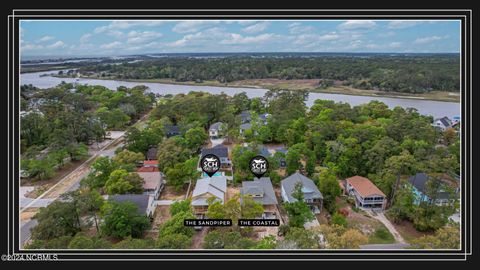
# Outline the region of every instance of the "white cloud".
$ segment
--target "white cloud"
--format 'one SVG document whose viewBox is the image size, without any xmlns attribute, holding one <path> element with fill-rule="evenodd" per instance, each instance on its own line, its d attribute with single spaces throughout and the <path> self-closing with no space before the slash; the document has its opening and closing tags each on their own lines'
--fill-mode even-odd
<svg viewBox="0 0 480 270">
<path fill-rule="evenodd" d="M 24 45 L 21 48 L 21 50 L 27 50 L 25 51 L 32 50 L 40 50 L 44 48 L 44 46 L 35 44 L 28 43 Z"/>
<path fill-rule="evenodd" d="M 121 47 L 122 45 L 122 43 L 118 41 L 114 41 L 114 42 L 103 44 L 100 46 L 100 48 L 109 50 L 112 49 L 116 49 Z"/>
<path fill-rule="evenodd" d="M 390 48 L 398 48 L 402 47 L 403 43 L 401 42 L 391 42 L 389 45 Z"/>
<path fill-rule="evenodd" d="M 172 28 L 173 33 L 174 32 L 181 33 L 187 33 L 196 32 L 202 29 L 203 28 L 211 26 L 219 23 L 219 21 L 182 21 L 178 23 Z"/>
<path fill-rule="evenodd" d="M 255 36 L 243 36 L 239 34 L 234 33 L 230 33 L 228 38 L 220 41 L 220 44 L 244 44 L 261 43 L 269 41 L 272 41 L 279 37 L 278 35 L 267 33 Z"/>
<path fill-rule="evenodd" d="M 382 32 L 377 35 L 380 37 L 391 37 L 396 35 L 396 33 L 392 31 L 387 31 L 389 32 Z"/>
<path fill-rule="evenodd" d="M 58 41 L 54 43 L 47 46 L 48 49 L 53 49 L 62 48 L 66 46 L 64 42 L 62 41 Z"/>
<path fill-rule="evenodd" d="M 46 42 L 54 39 L 54 37 L 52 36 L 45 35 L 47 36 L 44 36 L 37 41 L 39 43 Z"/>
<path fill-rule="evenodd" d="M 429 36 L 427 37 L 418 38 L 412 43 L 417 44 L 426 44 L 441 40 L 449 37 L 447 36 Z"/>
<path fill-rule="evenodd" d="M 134 27 L 143 26 L 150 27 L 159 26 L 165 23 L 165 21 L 137 21 L 119 20 L 115 20 L 110 23 L 110 24 L 103 26 L 98 27 L 94 29 L 94 33 L 103 33 L 108 31 L 123 30 L 128 29 Z"/>
<path fill-rule="evenodd" d="M 88 33 L 83 35 L 80 38 L 80 43 L 84 44 L 85 43 L 89 42 L 90 38 L 91 38 L 92 34 Z"/>
<path fill-rule="evenodd" d="M 294 37 L 294 39 L 293 43 L 299 45 L 306 45 L 307 47 L 311 47 L 319 45 L 326 42 L 338 40 L 340 37 L 336 32 L 332 32 L 323 35 L 311 34 L 302 34 Z"/>
<path fill-rule="evenodd" d="M 296 22 L 288 25 L 289 30 L 290 34 L 297 34 L 313 32 L 315 30 L 314 27 L 310 26 L 305 26 L 298 22 Z"/>
<path fill-rule="evenodd" d="M 157 32 L 151 31 L 145 31 L 141 32 L 134 31 L 130 31 L 127 35 L 128 38 L 127 41 L 128 44 L 136 44 L 149 42 L 162 36 L 162 34 Z"/>
<path fill-rule="evenodd" d="M 374 28 L 376 25 L 377 24 L 373 21 L 369 20 L 347 20 L 347 21 L 343 23 L 338 26 L 338 29 L 343 30 L 353 30 L 370 29 Z"/>
<path fill-rule="evenodd" d="M 393 21 L 389 22 L 388 27 L 390 29 L 402 29 L 412 27 L 423 23 L 423 21 L 406 20 L 402 21 L 400 20 L 396 20 L 398 21 Z"/>
<path fill-rule="evenodd" d="M 269 25 L 269 22 L 263 21 L 265 22 L 260 22 L 246 27 L 242 29 L 243 32 L 250 33 L 256 33 L 261 32 L 266 30 Z"/>
</svg>

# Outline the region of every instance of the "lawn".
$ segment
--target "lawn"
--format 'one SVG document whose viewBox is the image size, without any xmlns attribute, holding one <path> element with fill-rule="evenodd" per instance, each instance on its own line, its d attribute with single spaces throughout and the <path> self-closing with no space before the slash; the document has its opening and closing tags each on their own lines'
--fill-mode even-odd
<svg viewBox="0 0 480 270">
<path fill-rule="evenodd" d="M 388 244 L 395 243 L 395 239 L 393 235 L 388 231 L 384 225 L 382 225 L 376 229 L 369 237 L 369 244 Z"/>
</svg>

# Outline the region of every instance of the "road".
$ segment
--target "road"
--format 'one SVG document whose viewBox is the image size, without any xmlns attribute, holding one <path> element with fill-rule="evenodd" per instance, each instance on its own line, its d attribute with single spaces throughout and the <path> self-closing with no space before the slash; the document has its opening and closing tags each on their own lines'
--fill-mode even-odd
<svg viewBox="0 0 480 270">
<path fill-rule="evenodd" d="M 117 134 L 116 138 L 104 145 L 100 150 L 95 152 L 91 157 L 70 173 L 68 174 L 48 190 L 35 199 L 21 197 L 20 202 L 21 207 L 20 214 L 22 214 L 27 209 L 31 210 L 32 208 L 45 207 L 60 197 L 64 193 L 78 189 L 80 185 L 80 181 L 91 171 L 90 163 L 98 157 L 101 156 L 105 156 L 112 157 L 116 148 L 122 145 L 122 143 L 124 132 Z M 21 248 L 30 238 L 30 231 L 37 223 L 36 221 L 29 218 L 21 219 L 21 225 L 20 236 Z M 33 211 L 30 211 L 29 215 L 34 216 L 30 213 Z"/>
<path fill-rule="evenodd" d="M 409 247 L 409 244 L 401 243 L 396 243 L 392 244 L 376 244 L 364 245 L 360 245 L 360 249 L 380 250 L 385 250 L 390 249 L 388 250 L 397 249 L 404 249 Z"/>
</svg>

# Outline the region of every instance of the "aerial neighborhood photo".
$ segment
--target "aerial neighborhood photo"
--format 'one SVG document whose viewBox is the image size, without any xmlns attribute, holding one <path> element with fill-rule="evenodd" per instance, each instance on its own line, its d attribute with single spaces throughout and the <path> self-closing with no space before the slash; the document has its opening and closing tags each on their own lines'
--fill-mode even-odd
<svg viewBox="0 0 480 270">
<path fill-rule="evenodd" d="M 19 195 L 20 248 L 26 250 L 127 250 L 131 249 L 160 250 L 423 250 L 429 249 L 454 250 L 460 249 L 462 216 L 461 133 L 460 21 L 454 20 L 172 20 L 28 20 L 20 21 L 20 126 Z"/>
</svg>

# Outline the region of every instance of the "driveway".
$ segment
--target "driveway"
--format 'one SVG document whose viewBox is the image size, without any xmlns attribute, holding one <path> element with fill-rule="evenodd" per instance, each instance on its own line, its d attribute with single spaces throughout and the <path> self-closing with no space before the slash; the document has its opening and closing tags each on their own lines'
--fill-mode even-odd
<svg viewBox="0 0 480 270">
<path fill-rule="evenodd" d="M 394 237 L 398 245 L 399 244 L 407 244 L 406 242 L 394 226 L 385 216 L 383 212 L 372 212 L 372 210 L 365 210 L 371 217 L 379 221 L 383 224 L 385 225 L 385 226 Z"/>
</svg>

